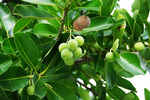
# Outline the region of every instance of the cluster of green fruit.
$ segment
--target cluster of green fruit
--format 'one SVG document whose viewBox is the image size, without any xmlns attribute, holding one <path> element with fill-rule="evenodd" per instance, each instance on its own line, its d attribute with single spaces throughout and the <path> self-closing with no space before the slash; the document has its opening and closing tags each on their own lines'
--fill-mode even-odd
<svg viewBox="0 0 150 100">
<path fill-rule="evenodd" d="M 62 43 L 59 45 L 59 49 L 58 47 L 60 54 L 61 52 L 61 57 L 64 61 L 66 65 L 73 65 L 75 60 L 81 58 L 82 56 L 82 50 L 80 46 L 82 46 L 84 44 L 84 40 L 82 36 L 77 36 L 73 39 L 71 39 L 66 43 Z"/>
</svg>

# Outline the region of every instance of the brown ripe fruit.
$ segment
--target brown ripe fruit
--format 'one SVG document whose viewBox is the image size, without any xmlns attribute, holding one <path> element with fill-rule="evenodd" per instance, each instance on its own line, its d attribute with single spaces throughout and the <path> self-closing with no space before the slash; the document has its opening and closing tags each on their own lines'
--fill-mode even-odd
<svg viewBox="0 0 150 100">
<path fill-rule="evenodd" d="M 79 26 L 77 22 L 77 18 L 73 23 L 73 28 L 78 31 L 80 31 L 84 29 L 80 27 Z"/>
<path fill-rule="evenodd" d="M 89 17 L 85 15 L 80 16 L 77 20 L 78 27 L 79 26 L 82 30 L 82 28 L 85 28 L 89 26 L 91 22 Z"/>
</svg>

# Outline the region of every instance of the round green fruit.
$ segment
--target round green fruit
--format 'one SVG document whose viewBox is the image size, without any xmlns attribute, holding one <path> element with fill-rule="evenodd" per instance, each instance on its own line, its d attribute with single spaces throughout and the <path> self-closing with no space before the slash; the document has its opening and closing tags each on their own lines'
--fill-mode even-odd
<svg viewBox="0 0 150 100">
<path fill-rule="evenodd" d="M 22 92 L 23 88 L 22 88 L 18 90 L 18 94 L 21 98 L 22 95 Z"/>
<path fill-rule="evenodd" d="M 133 100 L 134 98 L 134 94 L 132 93 L 127 93 L 127 94 L 123 96 L 121 100 Z"/>
<path fill-rule="evenodd" d="M 115 61 L 115 54 L 112 52 L 108 52 L 105 57 L 107 61 L 111 62 Z"/>
<path fill-rule="evenodd" d="M 65 64 L 68 65 L 73 65 L 74 63 L 74 58 L 73 58 L 69 60 L 64 60 Z"/>
<path fill-rule="evenodd" d="M 66 47 L 67 49 L 67 44 L 66 43 L 62 43 L 60 44 L 58 50 L 59 48 L 59 52 L 63 52 L 61 51 L 64 50 Z"/>
<path fill-rule="evenodd" d="M 68 49 L 64 49 L 63 51 L 62 49 L 61 55 L 62 59 L 67 60 L 69 60 L 73 58 L 73 53 Z"/>
<path fill-rule="evenodd" d="M 142 42 L 138 42 L 134 44 L 134 49 L 137 51 L 141 50 L 145 48 L 144 44 Z"/>
<path fill-rule="evenodd" d="M 76 40 L 72 39 L 68 41 L 67 47 L 71 50 L 73 51 L 74 50 L 78 47 L 78 42 Z"/>
<path fill-rule="evenodd" d="M 27 89 L 28 96 L 29 95 L 34 95 L 34 87 L 33 86 L 29 86 Z"/>
<path fill-rule="evenodd" d="M 81 36 L 76 36 L 74 39 L 78 42 L 78 46 L 82 46 L 84 43 L 84 38 Z"/>
<path fill-rule="evenodd" d="M 116 72 L 120 72 L 124 69 L 117 63 L 113 63 L 113 67 Z"/>
<path fill-rule="evenodd" d="M 78 48 L 74 50 L 73 53 L 74 58 L 77 59 L 81 57 L 82 53 L 82 49 L 80 47 L 76 47 Z"/>
<path fill-rule="evenodd" d="M 112 48 L 113 50 L 117 50 L 117 49 L 119 45 L 119 39 L 117 38 L 113 44 Z"/>
</svg>

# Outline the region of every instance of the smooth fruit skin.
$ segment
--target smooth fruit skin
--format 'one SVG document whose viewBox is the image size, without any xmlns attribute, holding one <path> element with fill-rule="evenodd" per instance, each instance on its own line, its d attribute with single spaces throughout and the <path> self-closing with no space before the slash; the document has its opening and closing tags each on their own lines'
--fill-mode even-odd
<svg viewBox="0 0 150 100">
<path fill-rule="evenodd" d="M 74 39 L 78 42 L 78 46 L 82 46 L 84 43 L 84 38 L 81 36 L 76 36 Z"/>
<path fill-rule="evenodd" d="M 85 15 L 80 16 L 77 20 L 77 23 L 80 28 L 85 28 L 89 26 L 91 22 L 89 17 Z"/>
<path fill-rule="evenodd" d="M 27 89 L 28 96 L 29 95 L 34 95 L 34 87 L 33 86 L 29 86 Z"/>
<path fill-rule="evenodd" d="M 69 60 L 73 58 L 73 53 L 68 49 L 64 49 L 61 53 L 61 55 L 62 59 L 67 60 Z"/>
<path fill-rule="evenodd" d="M 69 60 L 64 60 L 65 64 L 68 65 L 73 65 L 74 63 L 74 58 L 73 58 Z"/>
<path fill-rule="evenodd" d="M 80 47 L 76 47 L 78 48 L 74 50 L 73 53 L 74 58 L 77 59 L 81 57 L 82 53 L 82 49 Z"/>
<path fill-rule="evenodd" d="M 113 67 L 116 72 L 120 72 L 124 69 L 117 63 L 113 63 Z"/>
<path fill-rule="evenodd" d="M 76 40 L 72 39 L 70 41 L 69 39 L 67 46 L 70 50 L 74 51 L 78 46 L 78 42 Z"/>
<path fill-rule="evenodd" d="M 108 52 L 105 57 L 107 61 L 112 62 L 115 60 L 115 56 L 113 52 Z"/>
<path fill-rule="evenodd" d="M 61 51 L 64 50 L 66 47 L 67 49 L 67 44 L 66 43 L 62 43 L 60 44 L 58 50 L 59 48 L 59 52 L 63 52 Z"/>
<path fill-rule="evenodd" d="M 133 100 L 134 98 L 134 94 L 132 93 L 128 93 L 124 96 L 123 96 L 121 100 Z"/>
<path fill-rule="evenodd" d="M 142 42 L 138 42 L 134 44 L 134 49 L 137 51 L 141 50 L 145 48 L 144 44 Z"/>
</svg>

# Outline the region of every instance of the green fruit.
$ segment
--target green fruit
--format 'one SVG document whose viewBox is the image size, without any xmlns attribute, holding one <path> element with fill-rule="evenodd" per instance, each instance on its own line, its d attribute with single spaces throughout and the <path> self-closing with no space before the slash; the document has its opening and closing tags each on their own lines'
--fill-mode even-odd
<svg viewBox="0 0 150 100">
<path fill-rule="evenodd" d="M 27 89 L 28 96 L 29 95 L 34 95 L 34 87 L 33 86 L 29 86 Z"/>
<path fill-rule="evenodd" d="M 18 94 L 21 98 L 22 95 L 22 92 L 23 88 L 22 88 L 18 90 Z"/>
<path fill-rule="evenodd" d="M 70 40 L 69 40 L 67 45 L 69 49 L 73 51 L 74 50 L 78 47 L 78 42 L 76 40 L 72 39 Z"/>
<path fill-rule="evenodd" d="M 124 69 L 117 63 L 113 63 L 113 67 L 116 72 L 120 72 Z"/>
<path fill-rule="evenodd" d="M 61 55 L 62 59 L 67 60 L 69 60 L 73 58 L 73 53 L 68 49 L 64 49 L 63 51 L 62 49 Z"/>
<path fill-rule="evenodd" d="M 81 57 L 82 53 L 82 49 L 80 47 L 76 47 L 78 48 L 74 50 L 73 53 L 74 58 L 77 59 Z"/>
<path fill-rule="evenodd" d="M 65 64 L 68 65 L 73 65 L 74 63 L 74 58 L 73 58 L 69 60 L 64 60 Z"/>
<path fill-rule="evenodd" d="M 134 44 L 134 49 L 137 51 L 141 50 L 145 48 L 144 44 L 142 42 L 138 42 Z"/>
<path fill-rule="evenodd" d="M 59 46 L 59 52 L 63 52 L 61 51 L 67 48 L 67 44 L 65 43 L 61 43 Z"/>
<path fill-rule="evenodd" d="M 134 94 L 132 93 L 127 93 L 127 94 L 123 96 L 121 100 L 133 100 L 134 98 Z"/>
<path fill-rule="evenodd" d="M 108 52 L 105 57 L 107 61 L 111 62 L 115 61 L 115 54 L 112 52 Z"/>
<path fill-rule="evenodd" d="M 81 36 L 76 36 L 74 39 L 78 42 L 78 46 L 82 46 L 84 43 L 84 38 Z"/>
</svg>

